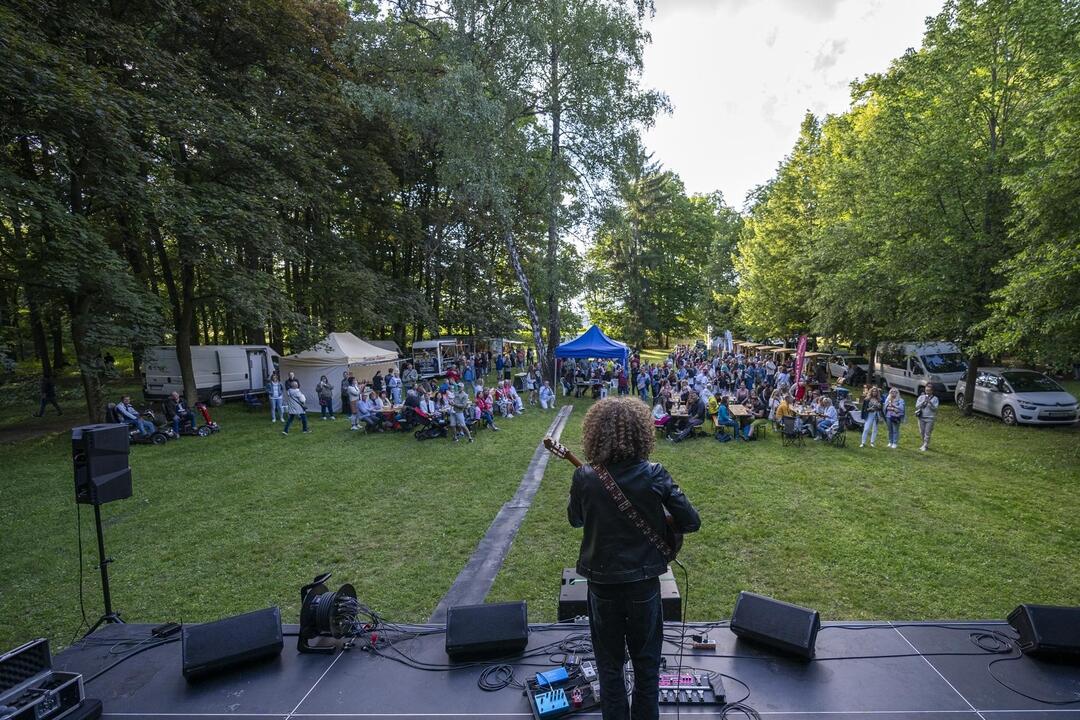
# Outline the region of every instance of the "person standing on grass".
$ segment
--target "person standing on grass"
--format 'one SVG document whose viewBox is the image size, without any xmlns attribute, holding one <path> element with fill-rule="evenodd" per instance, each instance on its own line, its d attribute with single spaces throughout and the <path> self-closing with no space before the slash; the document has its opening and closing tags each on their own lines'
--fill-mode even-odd
<svg viewBox="0 0 1080 720">
<path fill-rule="evenodd" d="M 361 397 L 361 390 L 356 381 L 355 377 L 349 376 L 347 379 L 346 391 L 347 405 L 343 406 L 343 410 L 348 409 L 351 425 L 350 430 L 355 431 L 359 429 L 360 416 L 359 409 L 359 405 Z"/>
<path fill-rule="evenodd" d="M 335 420 L 332 407 L 333 397 L 333 389 L 326 376 L 322 375 L 316 387 L 316 392 L 319 399 L 321 415 L 321 420 Z"/>
<path fill-rule="evenodd" d="M 406 392 L 415 388 L 418 381 L 418 373 L 411 363 L 406 362 L 405 367 L 401 374 L 402 385 Z"/>
<path fill-rule="evenodd" d="M 905 405 L 904 401 L 900 396 L 898 388 L 891 388 L 885 401 L 883 410 L 889 435 L 889 448 L 894 449 L 898 448 L 900 427 L 905 415 Z"/>
<path fill-rule="evenodd" d="M 457 427 L 453 439 L 456 442 L 464 435 L 471 444 L 474 439 L 467 425 L 465 414 L 468 409 L 470 402 L 463 383 L 457 383 L 454 388 L 453 395 L 450 401 L 451 407 L 450 423 L 452 428 Z"/>
<path fill-rule="evenodd" d="M 51 375 L 43 375 L 40 385 L 40 406 L 38 412 L 34 413 L 34 417 L 43 417 L 47 404 L 52 404 L 55 408 L 58 415 L 63 413 L 57 401 L 55 384 Z"/>
<path fill-rule="evenodd" d="M 402 385 L 401 378 L 395 372 L 393 368 L 388 370 L 386 381 L 387 389 L 389 393 L 390 399 L 395 406 L 401 404 L 402 390 Z"/>
<path fill-rule="evenodd" d="M 303 433 L 309 433 L 306 411 L 306 398 L 300 389 L 297 381 L 295 385 L 291 378 L 289 382 L 290 386 L 286 392 L 286 407 L 288 414 L 283 431 L 282 435 L 288 435 L 290 426 L 295 419 L 299 417 L 302 423 Z"/>
<path fill-rule="evenodd" d="M 571 527 L 584 528 L 576 569 L 587 580 L 591 639 L 599 676 L 601 708 L 604 720 L 652 720 L 659 717 L 659 671 L 662 658 L 663 624 L 659 577 L 667 571 L 668 561 L 648 537 L 624 515 L 603 484 L 596 468 L 604 468 L 643 521 L 663 538 L 666 507 L 679 533 L 696 532 L 702 524 L 698 513 L 661 464 L 647 462 L 655 444 L 655 431 L 648 407 L 636 398 L 620 397 L 601 400 L 590 408 L 583 423 L 583 444 L 588 463 L 574 472 L 566 513 Z M 624 685 L 623 664 L 627 650 L 634 670 L 632 713 Z"/>
<path fill-rule="evenodd" d="M 865 386 L 861 410 L 864 424 L 859 448 L 864 447 L 869 434 L 870 447 L 873 448 L 876 440 L 879 420 L 883 417 L 883 406 L 880 394 L 880 389 L 876 387 Z"/>
<path fill-rule="evenodd" d="M 285 418 L 284 406 L 285 390 L 284 386 L 280 381 L 279 375 L 275 372 L 272 375 L 266 389 L 270 404 L 272 423 L 277 422 L 279 419 L 284 422 Z"/>
<path fill-rule="evenodd" d="M 927 452 L 939 405 L 939 400 L 934 393 L 933 388 L 927 384 L 922 395 L 916 399 L 915 413 L 918 420 L 920 433 L 922 440 L 920 451 Z"/>
<path fill-rule="evenodd" d="M 341 413 L 351 416 L 354 414 L 354 408 L 352 404 L 349 389 L 351 376 L 348 370 L 344 370 L 340 386 Z"/>
</svg>

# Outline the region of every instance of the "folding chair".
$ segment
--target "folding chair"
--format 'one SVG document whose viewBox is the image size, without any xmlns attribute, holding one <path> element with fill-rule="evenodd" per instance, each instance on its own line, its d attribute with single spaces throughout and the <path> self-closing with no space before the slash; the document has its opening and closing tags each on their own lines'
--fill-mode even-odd
<svg viewBox="0 0 1080 720">
<path fill-rule="evenodd" d="M 786 415 L 783 419 L 781 433 L 782 441 L 782 445 L 797 445 L 802 446 L 804 442 L 802 433 L 796 429 L 796 418 Z"/>
</svg>

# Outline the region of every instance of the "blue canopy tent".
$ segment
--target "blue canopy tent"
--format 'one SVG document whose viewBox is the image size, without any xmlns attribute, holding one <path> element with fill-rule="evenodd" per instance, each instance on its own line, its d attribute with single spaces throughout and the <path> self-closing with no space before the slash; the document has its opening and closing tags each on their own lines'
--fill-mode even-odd
<svg viewBox="0 0 1080 720">
<path fill-rule="evenodd" d="M 619 360 L 625 369 L 628 365 L 629 348 L 624 344 L 610 339 L 594 324 L 581 335 L 556 347 L 554 354 L 556 358 L 613 359 Z M 557 373 L 553 368 L 553 389 L 558 384 Z"/>
</svg>

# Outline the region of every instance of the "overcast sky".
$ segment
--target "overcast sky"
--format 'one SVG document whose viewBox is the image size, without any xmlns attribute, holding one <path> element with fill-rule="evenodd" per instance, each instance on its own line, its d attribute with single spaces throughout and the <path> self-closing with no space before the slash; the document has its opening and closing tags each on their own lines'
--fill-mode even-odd
<svg viewBox="0 0 1080 720">
<path fill-rule="evenodd" d="M 656 16 L 648 25 L 654 39 L 645 56 L 644 85 L 667 92 L 673 106 L 673 114 L 659 118 L 644 140 L 656 159 L 681 176 L 689 192 L 722 191 L 728 203 L 741 209 L 747 191 L 769 179 L 794 142 L 805 110 L 821 114 L 842 112 L 849 104 L 849 82 L 868 73 L 882 71 L 909 47 L 920 47 L 925 18 L 940 11 L 943 0 L 655 0 Z"/>
</svg>

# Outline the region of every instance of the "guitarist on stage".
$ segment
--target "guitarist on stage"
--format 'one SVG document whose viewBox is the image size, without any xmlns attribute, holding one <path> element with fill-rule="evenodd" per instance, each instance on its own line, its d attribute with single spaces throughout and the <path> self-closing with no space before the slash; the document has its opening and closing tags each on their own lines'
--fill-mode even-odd
<svg viewBox="0 0 1080 720">
<path fill-rule="evenodd" d="M 681 540 L 666 531 L 665 507 L 677 534 L 699 530 L 700 516 L 661 464 L 647 462 L 655 442 L 654 424 L 649 408 L 637 398 L 621 397 L 600 400 L 586 414 L 583 429 L 584 451 L 590 463 L 580 466 L 574 473 L 568 506 L 568 520 L 573 527 L 584 527 L 576 571 L 588 580 L 591 640 L 598 667 L 603 720 L 630 718 L 642 720 L 659 718 L 659 669 L 662 655 L 663 625 L 659 576 L 665 573 Z M 623 678 L 624 645 L 634 668 L 632 711 L 628 707 Z M 615 498 L 621 494 L 630 504 L 621 509 Z M 618 489 L 601 479 L 605 469 Z M 660 548 L 670 551 L 666 559 Z"/>
</svg>

